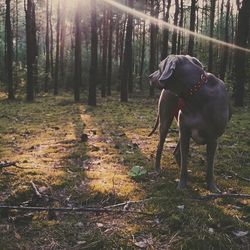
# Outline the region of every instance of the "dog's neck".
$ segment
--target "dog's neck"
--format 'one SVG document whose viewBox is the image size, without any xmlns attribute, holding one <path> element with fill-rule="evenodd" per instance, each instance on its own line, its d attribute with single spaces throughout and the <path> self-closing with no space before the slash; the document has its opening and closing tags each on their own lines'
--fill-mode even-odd
<svg viewBox="0 0 250 250">
<path fill-rule="evenodd" d="M 199 80 L 193 85 L 182 93 L 180 97 L 184 99 L 190 98 L 191 97 L 197 94 L 203 85 L 207 83 L 208 79 L 208 77 L 206 73 L 204 71 L 201 75 Z"/>
</svg>

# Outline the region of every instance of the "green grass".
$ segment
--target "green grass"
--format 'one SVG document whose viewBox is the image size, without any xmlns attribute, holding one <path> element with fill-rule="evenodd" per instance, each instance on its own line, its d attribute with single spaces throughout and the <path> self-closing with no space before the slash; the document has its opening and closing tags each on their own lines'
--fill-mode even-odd
<svg viewBox="0 0 250 250">
<path fill-rule="evenodd" d="M 178 139 L 178 133 L 171 132 L 166 141 L 162 159 L 163 174 L 155 177 L 153 166 L 158 137 L 158 133 L 149 138 L 148 135 L 155 121 L 157 105 L 157 99 L 149 99 L 145 96 L 138 96 L 131 98 L 129 104 L 120 103 L 117 96 L 98 100 L 99 105 L 95 108 L 89 107 L 82 103 L 73 103 L 71 95 L 66 94 L 56 97 L 46 95 L 38 97 L 34 103 L 27 103 L 22 101 L 10 102 L 2 99 L 0 105 L 0 159 L 18 162 L 19 168 L 12 167 L 3 169 L 0 173 L 0 204 L 40 206 L 91 206 L 100 207 L 130 200 L 136 200 L 156 197 L 158 198 L 133 205 L 129 208 L 155 215 L 147 215 L 123 213 L 111 213 L 59 214 L 52 220 L 48 220 L 48 214 L 43 212 L 23 213 L 14 210 L 7 215 L 2 212 L 0 216 L 0 249 L 136 249 L 139 244 L 151 249 L 248 249 L 250 245 L 250 217 L 249 200 L 237 199 L 220 199 L 209 201 L 194 201 L 191 196 L 207 194 L 205 179 L 205 148 L 191 143 L 189 167 L 190 171 L 187 191 L 181 192 L 176 189 L 179 170 L 171 152 Z M 250 146 L 248 133 L 250 129 L 249 108 L 236 109 L 226 132 L 220 140 L 215 165 L 216 178 L 218 185 L 223 191 L 230 192 L 250 193 L 250 183 L 236 177 L 232 172 L 249 179 L 250 173 Z M 133 179 L 129 177 L 128 172 L 134 166 L 142 166 L 149 173 L 143 178 Z M 42 195 L 42 200 L 35 196 L 31 181 L 35 183 Z M 248 235 L 241 237 L 234 236 L 235 231 L 248 231 Z M 82 134 L 88 134 L 87 142 L 81 140 Z"/>
</svg>

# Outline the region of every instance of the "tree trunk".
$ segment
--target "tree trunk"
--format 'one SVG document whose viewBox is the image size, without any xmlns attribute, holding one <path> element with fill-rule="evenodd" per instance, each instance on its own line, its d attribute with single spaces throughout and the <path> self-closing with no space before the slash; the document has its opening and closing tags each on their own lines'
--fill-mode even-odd
<svg viewBox="0 0 250 250">
<path fill-rule="evenodd" d="M 213 37 L 214 33 L 214 24 L 215 12 L 216 0 L 211 0 L 211 4 L 210 19 L 210 29 L 209 36 L 212 37 Z M 213 71 L 213 43 L 211 42 L 209 42 L 209 52 L 208 67 L 208 71 L 211 72 Z"/>
<path fill-rule="evenodd" d="M 128 84 L 130 69 L 131 66 L 132 68 L 132 36 L 133 22 L 133 18 L 131 14 L 128 14 L 128 17 L 126 31 L 125 43 L 124 56 L 122 71 L 121 88 L 120 94 L 120 98 L 121 102 L 127 102 L 128 100 Z M 134 0 L 129 0 L 128 2 L 128 6 L 131 8 L 133 8 Z"/>
<path fill-rule="evenodd" d="M 127 20 L 123 22 L 122 28 L 120 32 L 120 44 L 119 49 L 120 53 L 119 58 L 120 65 L 119 66 L 119 78 L 120 82 L 122 80 L 123 64 L 124 50 L 123 52 L 124 44 L 124 39 L 126 30 L 126 26 Z"/>
<path fill-rule="evenodd" d="M 18 75 L 19 59 L 19 25 L 18 27 L 19 23 L 19 5 L 18 7 L 19 1 L 17 0 L 15 1 L 16 13 L 16 18 L 15 23 L 16 21 L 15 39 L 16 40 L 15 45 L 15 84 L 14 89 L 16 90 L 18 86 Z"/>
<path fill-rule="evenodd" d="M 116 15 L 116 22 L 115 33 L 116 37 L 115 46 L 115 59 L 118 63 L 119 56 L 120 40 L 120 28 L 118 15 Z"/>
<path fill-rule="evenodd" d="M 46 56 L 45 54 L 46 59 L 45 66 L 45 81 L 44 90 L 47 94 L 48 90 L 49 79 L 50 67 L 50 51 L 49 34 L 49 0 L 46 0 L 46 30 L 45 47 L 46 47 L 45 50 Z"/>
<path fill-rule="evenodd" d="M 7 75 L 8 93 L 8 99 L 12 100 L 16 97 L 14 96 L 13 79 L 13 36 L 11 23 L 10 10 L 10 0 L 6 0 L 6 19 L 5 23 L 6 39 L 6 71 Z"/>
<path fill-rule="evenodd" d="M 65 80 L 65 66 L 64 68 L 65 62 L 65 56 L 64 58 L 65 50 L 65 38 L 66 32 L 65 17 L 66 16 L 62 15 L 61 25 L 60 34 L 60 60 L 59 58 L 60 64 L 60 77 L 61 85 L 64 86 Z M 65 3 L 64 1 L 63 4 Z"/>
<path fill-rule="evenodd" d="M 82 0 L 78 0 L 78 3 L 75 15 L 75 68 L 74 87 L 74 99 L 77 103 L 80 99 L 80 88 L 82 79 L 81 68 L 82 63 L 81 52 L 81 10 L 80 5 L 81 7 L 80 1 Z"/>
<path fill-rule="evenodd" d="M 54 0 L 51 0 L 50 7 L 50 16 L 49 20 L 50 24 L 49 23 L 50 27 L 50 60 L 51 62 L 50 61 L 51 69 L 51 78 L 54 79 L 54 38 L 53 34 L 52 17 L 52 1 Z"/>
<path fill-rule="evenodd" d="M 34 89 L 36 76 L 35 75 L 36 71 L 37 55 L 36 32 L 35 19 L 35 7 L 34 0 L 28 0 L 27 2 L 27 6 L 25 6 L 26 20 L 26 31 L 27 51 L 27 93 L 26 97 L 27 101 L 33 101 L 34 99 Z"/>
<path fill-rule="evenodd" d="M 147 22 L 143 21 L 143 25 L 142 40 L 141 56 L 140 70 L 139 77 L 140 77 L 139 80 L 139 86 L 140 90 L 142 90 L 142 86 L 143 74 L 144 65 L 145 57 L 145 48 L 146 42 L 145 44 L 146 36 L 146 23 Z"/>
<path fill-rule="evenodd" d="M 103 12 L 103 38 L 102 55 L 102 74 L 101 91 L 101 96 L 104 97 L 106 96 L 106 91 L 107 73 L 107 54 L 108 36 L 108 22 L 107 9 L 105 5 Z"/>
<path fill-rule="evenodd" d="M 112 10 L 109 10 L 109 37 L 108 54 L 108 63 L 107 80 L 107 95 L 110 96 L 111 96 L 111 92 L 112 78 L 112 53 L 113 31 L 113 14 Z"/>
<path fill-rule="evenodd" d="M 168 29 L 164 29 L 163 32 L 163 36 L 162 40 L 163 42 L 162 47 L 161 60 L 165 59 L 168 55 L 168 49 L 169 35 L 169 31 Z M 168 22 L 169 18 L 169 13 L 171 5 L 171 0 L 168 0 L 167 8 L 166 13 L 164 19 L 165 22 Z"/>
<path fill-rule="evenodd" d="M 184 13 L 183 4 L 183 0 L 180 0 L 181 5 L 180 10 L 180 14 L 179 27 L 183 27 L 183 17 Z M 177 46 L 178 44 L 177 49 L 177 54 L 181 54 L 181 42 L 182 32 L 179 31 L 178 34 L 178 39 Z"/>
<path fill-rule="evenodd" d="M 55 67 L 55 71 L 54 88 L 54 95 L 57 95 L 58 93 L 58 89 L 59 71 L 59 60 L 60 38 L 60 24 L 61 20 L 60 5 L 60 1 L 62 0 L 58 0 L 57 13 L 57 18 L 56 35 L 56 50 Z"/>
<path fill-rule="evenodd" d="M 243 106 L 244 102 L 245 83 L 246 79 L 246 53 L 238 50 L 235 53 L 235 72 L 236 82 L 234 86 L 234 102 L 236 106 Z M 248 0 L 243 0 L 242 3 L 241 7 L 239 10 L 238 20 L 238 24 L 236 38 L 236 43 L 238 46 L 245 47 L 247 46 L 248 37 L 250 36 L 249 32 L 250 12 L 250 1 Z"/>
<path fill-rule="evenodd" d="M 195 31 L 195 24 L 196 16 L 195 18 L 196 6 L 196 2 L 197 2 L 196 0 L 192 0 L 191 3 L 190 21 L 190 31 Z M 192 35 L 189 36 L 188 53 L 189 55 L 193 56 L 194 42 L 194 36 Z"/>
<path fill-rule="evenodd" d="M 227 47 L 223 47 L 222 50 L 222 58 L 220 72 L 220 78 L 224 81 L 226 71 L 228 60 L 228 54 L 229 48 Z M 230 5 L 230 0 L 228 0 L 227 3 L 226 15 L 225 24 L 225 42 L 229 42 L 229 23 Z"/>
<path fill-rule="evenodd" d="M 157 49 L 157 25 L 152 23 L 150 25 L 150 57 L 149 68 L 150 72 L 152 72 L 154 71 L 156 67 Z M 151 11 L 150 15 L 155 17 L 158 16 L 158 13 L 156 13 L 155 6 L 155 1 L 153 0 L 151 0 Z M 154 87 L 150 85 L 149 92 L 150 97 L 153 97 L 154 95 Z M 158 2 L 157 3 L 158 5 Z"/>
<path fill-rule="evenodd" d="M 177 50 L 176 41 L 177 43 L 177 32 L 174 28 L 172 38 L 172 54 L 176 54 Z M 175 0 L 175 6 L 174 21 L 174 25 L 176 25 L 176 27 L 178 23 L 179 7 L 179 0 Z"/>
<path fill-rule="evenodd" d="M 129 66 L 128 79 L 128 91 L 129 93 L 133 93 L 134 86 L 133 85 L 133 73 L 135 62 L 135 56 L 133 52 L 133 49 L 132 44 L 134 44 L 134 34 L 133 23 L 132 26 L 132 39 L 131 39 L 132 41 L 130 51 L 131 58 L 130 61 L 131 64 L 127 65 Z"/>
<path fill-rule="evenodd" d="M 96 106 L 96 95 L 97 67 L 97 57 L 98 43 L 97 26 L 96 7 L 96 0 L 92 0 L 91 3 L 91 60 L 89 81 L 89 89 L 88 104 L 92 106 Z"/>
</svg>

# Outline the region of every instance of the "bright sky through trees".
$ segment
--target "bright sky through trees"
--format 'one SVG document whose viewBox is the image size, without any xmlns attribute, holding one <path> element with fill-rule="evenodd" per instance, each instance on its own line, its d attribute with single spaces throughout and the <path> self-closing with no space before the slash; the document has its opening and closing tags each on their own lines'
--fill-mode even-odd
<svg viewBox="0 0 250 250">
<path fill-rule="evenodd" d="M 202 34 L 196 33 L 184 28 L 165 22 L 162 20 L 147 15 L 142 12 L 130 8 L 124 5 L 112 0 L 101 0 L 123 11 L 131 14 L 135 16 L 136 17 L 141 18 L 150 22 L 156 24 L 160 27 L 168 28 L 173 30 L 174 29 L 181 32 L 187 36 L 192 35 L 196 36 L 198 38 L 221 45 L 236 49 L 250 53 L 250 49 L 245 48 L 232 44 L 213 38 L 206 36 Z"/>
</svg>

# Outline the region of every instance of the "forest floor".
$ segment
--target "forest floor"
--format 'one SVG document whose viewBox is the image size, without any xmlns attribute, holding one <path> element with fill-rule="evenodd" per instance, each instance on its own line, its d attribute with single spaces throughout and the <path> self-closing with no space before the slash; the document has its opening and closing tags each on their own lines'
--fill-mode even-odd
<svg viewBox="0 0 250 250">
<path fill-rule="evenodd" d="M 97 210 L 93 212 L 59 212 L 54 213 L 32 211 L 4 210 L 0 209 L 0 249 L 156 249 L 250 249 L 250 199 L 223 198 L 208 200 L 201 200 L 194 198 L 209 194 L 206 189 L 205 178 L 205 148 L 191 143 L 189 167 L 189 189 L 184 192 L 176 190 L 179 170 L 172 153 L 178 137 L 175 123 L 166 141 L 162 161 L 163 173 L 159 176 L 155 175 L 153 166 L 158 137 L 158 132 L 151 137 L 147 136 L 155 122 L 157 110 L 157 100 L 135 95 L 127 104 L 119 102 L 118 97 L 97 100 L 99 104 L 95 109 L 81 103 L 74 103 L 70 94 L 55 97 L 48 95 L 37 97 L 34 103 L 27 103 L 22 101 L 8 102 L 3 94 L 0 98 L 0 165 L 7 161 L 15 162 L 17 166 L 4 167 L 0 171 L 0 204 L 27 206 L 58 207 L 93 207 Z M 219 144 L 215 165 L 215 173 L 218 186 L 225 192 L 250 194 L 250 182 L 240 177 L 250 178 L 250 143 L 249 139 L 250 123 L 249 115 L 250 107 L 236 109 L 228 127 Z M 139 172 L 133 178 L 128 174 L 132 167 Z M 97 209 L 107 207 L 112 211 L 102 212 Z M 139 201 L 131 204 L 119 204 L 127 201 Z"/>
</svg>

